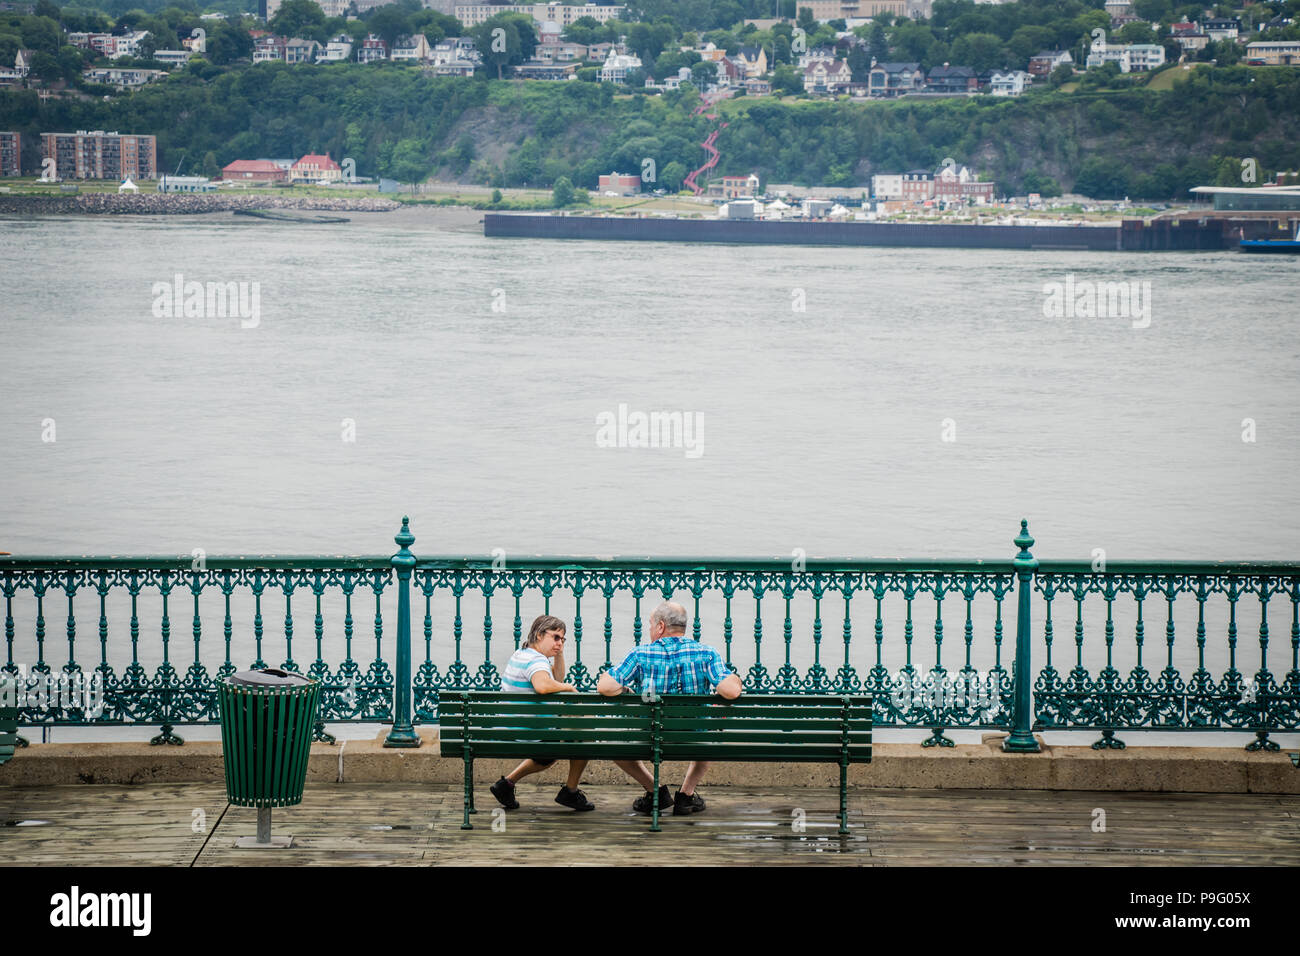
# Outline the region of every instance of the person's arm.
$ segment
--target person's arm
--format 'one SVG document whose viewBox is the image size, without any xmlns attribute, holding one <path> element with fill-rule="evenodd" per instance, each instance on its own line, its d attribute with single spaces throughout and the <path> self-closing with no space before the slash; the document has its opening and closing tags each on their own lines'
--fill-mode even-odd
<svg viewBox="0 0 1300 956">
<path fill-rule="evenodd" d="M 715 691 L 719 696 L 725 699 L 732 700 L 739 698 L 742 692 L 742 684 L 739 675 L 734 672 L 716 685 Z"/>
<path fill-rule="evenodd" d="M 540 669 L 529 679 L 533 687 L 538 694 L 549 694 L 559 692 L 576 692 L 576 688 L 572 685 L 558 681 L 548 672 L 544 669 Z"/>
<path fill-rule="evenodd" d="M 600 676 L 597 687 L 597 692 L 604 696 L 618 696 L 624 693 L 639 677 L 639 660 L 637 650 L 633 649 L 624 660 Z"/>
<path fill-rule="evenodd" d="M 604 696 L 618 696 L 624 693 L 625 688 L 615 679 L 611 676 L 609 672 L 605 672 L 599 677 L 597 688 L 598 693 Z"/>
<path fill-rule="evenodd" d="M 715 693 L 724 699 L 733 700 L 741 696 L 743 688 L 739 675 L 730 669 L 719 653 L 714 649 L 709 668 L 709 677 L 715 684 Z"/>
<path fill-rule="evenodd" d="M 566 666 L 564 662 L 562 647 L 557 652 L 553 660 L 552 670 L 554 678 L 558 681 L 563 681 L 566 673 Z"/>
</svg>

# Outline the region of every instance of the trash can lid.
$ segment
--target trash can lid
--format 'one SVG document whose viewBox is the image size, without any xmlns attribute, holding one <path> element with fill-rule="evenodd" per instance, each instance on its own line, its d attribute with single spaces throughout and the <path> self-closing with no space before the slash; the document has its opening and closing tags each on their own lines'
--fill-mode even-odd
<svg viewBox="0 0 1300 956">
<path fill-rule="evenodd" d="M 228 682 L 234 685 L 268 687 L 279 687 L 300 686 L 310 684 L 312 680 L 300 674 L 277 669 L 264 669 L 239 672 L 228 678 Z"/>
</svg>

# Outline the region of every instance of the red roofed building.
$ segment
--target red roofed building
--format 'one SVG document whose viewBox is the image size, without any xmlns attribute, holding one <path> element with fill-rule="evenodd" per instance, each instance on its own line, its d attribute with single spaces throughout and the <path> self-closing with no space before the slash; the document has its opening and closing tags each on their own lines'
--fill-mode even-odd
<svg viewBox="0 0 1300 956">
<path fill-rule="evenodd" d="M 288 171 L 278 166 L 270 160 L 236 160 L 223 168 L 223 180 L 228 181 L 252 183 L 283 183 L 288 181 Z"/>
<path fill-rule="evenodd" d="M 338 163 L 332 160 L 329 155 L 307 154 L 291 166 L 290 179 L 295 182 L 302 181 L 322 181 L 336 182 L 342 180 L 342 170 Z"/>
</svg>

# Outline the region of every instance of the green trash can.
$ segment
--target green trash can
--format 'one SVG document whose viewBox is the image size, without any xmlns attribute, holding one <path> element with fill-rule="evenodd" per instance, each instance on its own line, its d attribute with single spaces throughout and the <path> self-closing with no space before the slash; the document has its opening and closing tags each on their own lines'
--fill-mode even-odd
<svg viewBox="0 0 1300 956">
<path fill-rule="evenodd" d="M 302 801 L 311 741 L 321 690 L 320 682 L 299 674 L 273 669 L 242 671 L 218 682 L 224 770 L 228 800 L 231 805 L 258 808 L 257 836 L 237 838 L 236 847 L 285 848 L 292 845 L 292 837 L 270 837 L 271 808 L 297 805 Z"/>
</svg>

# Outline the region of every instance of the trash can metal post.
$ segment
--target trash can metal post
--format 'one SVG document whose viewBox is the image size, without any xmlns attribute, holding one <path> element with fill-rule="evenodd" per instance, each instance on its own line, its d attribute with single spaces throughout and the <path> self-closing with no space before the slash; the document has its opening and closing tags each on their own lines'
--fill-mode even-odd
<svg viewBox="0 0 1300 956">
<path fill-rule="evenodd" d="M 412 697 L 411 678 L 411 627 L 410 582 L 417 559 L 408 548 L 415 540 L 409 529 L 409 517 L 403 516 L 401 529 L 394 539 L 400 550 L 390 560 L 396 573 L 398 590 L 398 613 L 396 643 L 396 661 L 394 691 L 393 726 L 383 746 L 394 748 L 418 748 L 421 742 L 413 727 L 411 712 Z"/>
<path fill-rule="evenodd" d="M 1018 607 L 1013 692 L 1013 719 L 1011 733 L 1003 742 L 1003 752 L 1037 753 L 1041 750 L 1032 732 L 1032 692 L 1030 610 L 1032 582 L 1039 562 L 1028 550 L 1035 542 L 1028 532 L 1027 521 L 1022 519 L 1020 532 L 1013 541 L 1020 549 L 1013 562 L 1017 578 Z"/>
</svg>

